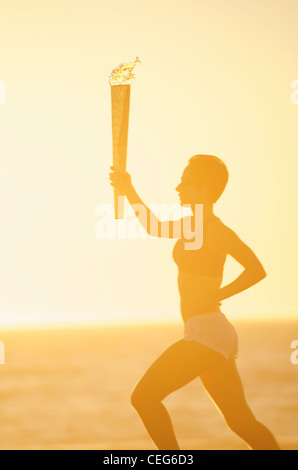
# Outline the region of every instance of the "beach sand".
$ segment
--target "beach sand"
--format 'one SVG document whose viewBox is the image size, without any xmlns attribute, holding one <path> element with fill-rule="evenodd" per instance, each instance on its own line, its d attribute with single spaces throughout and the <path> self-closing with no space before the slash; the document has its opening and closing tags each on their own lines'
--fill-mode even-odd
<svg viewBox="0 0 298 470">
<path fill-rule="evenodd" d="M 143 325 L 115 327 L 103 326 L 6 330 L 0 331 L 0 338 L 5 344 L 5 364 L 0 366 L 0 450 L 92 449 L 119 450 L 156 449 L 137 414 L 130 404 L 130 394 L 134 385 L 153 360 L 173 342 L 181 338 L 183 327 L 180 323 L 169 325 Z M 234 322 L 239 338 L 239 356 L 237 362 L 249 403 L 258 420 L 264 423 L 274 434 L 283 450 L 298 449 L 298 366 L 291 363 L 291 342 L 298 338 L 298 322 L 289 321 L 259 322 Z M 172 418 L 177 437 L 182 450 L 209 449 L 246 450 L 246 445 L 226 427 L 222 418 L 203 388 L 199 378 L 167 397 L 164 402 Z"/>
</svg>

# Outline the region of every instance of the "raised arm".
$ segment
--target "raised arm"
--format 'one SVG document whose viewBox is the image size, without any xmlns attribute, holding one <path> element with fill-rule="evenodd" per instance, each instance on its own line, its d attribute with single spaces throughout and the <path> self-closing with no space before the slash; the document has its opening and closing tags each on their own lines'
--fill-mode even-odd
<svg viewBox="0 0 298 470">
<path fill-rule="evenodd" d="M 165 221 L 160 221 L 151 209 L 141 200 L 132 183 L 130 174 L 126 171 L 116 170 L 114 166 L 109 167 L 114 171 L 109 174 L 111 185 L 119 189 L 122 194 L 126 196 L 136 216 L 141 224 L 149 235 L 161 238 L 181 238 L 182 219 Z M 186 220 L 186 217 L 182 218 Z"/>
</svg>

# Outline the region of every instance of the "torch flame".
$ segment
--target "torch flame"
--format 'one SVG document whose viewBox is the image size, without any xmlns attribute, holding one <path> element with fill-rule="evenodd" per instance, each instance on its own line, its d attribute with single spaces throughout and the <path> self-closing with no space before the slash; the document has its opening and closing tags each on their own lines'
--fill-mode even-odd
<svg viewBox="0 0 298 470">
<path fill-rule="evenodd" d="M 136 59 L 133 63 L 123 63 L 119 65 L 119 66 L 112 70 L 109 80 L 111 86 L 120 85 L 130 85 L 133 81 L 135 77 L 133 73 L 132 73 L 134 68 L 137 64 L 141 62 L 137 56 Z"/>
</svg>

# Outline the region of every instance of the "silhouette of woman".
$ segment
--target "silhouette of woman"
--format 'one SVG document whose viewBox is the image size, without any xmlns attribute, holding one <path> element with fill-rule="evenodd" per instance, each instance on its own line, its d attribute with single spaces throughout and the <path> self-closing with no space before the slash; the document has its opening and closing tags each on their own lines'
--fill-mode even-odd
<svg viewBox="0 0 298 470">
<path fill-rule="evenodd" d="M 180 309 L 184 324 L 184 337 L 172 345 L 156 359 L 136 385 L 131 396 L 131 401 L 158 449 L 171 450 L 180 450 L 170 417 L 162 401 L 168 395 L 199 376 L 207 392 L 223 416 L 228 427 L 244 440 L 251 450 L 278 450 L 279 446 L 271 432 L 256 419 L 247 403 L 235 361 L 237 354 L 237 333 L 220 309 L 221 301 L 247 289 L 267 276 L 259 260 L 250 248 L 228 227 L 213 213 L 213 206 L 223 192 L 228 180 L 228 171 L 224 163 L 217 157 L 210 155 L 196 155 L 190 158 L 176 189 L 179 193 L 181 205 L 188 204 L 194 214 L 174 221 L 159 221 L 155 215 L 142 201 L 133 187 L 129 173 L 117 170 L 112 166 L 110 175 L 111 185 L 118 188 L 127 198 L 140 222 L 151 236 L 178 238 L 173 250 L 173 257 L 178 267 L 178 285 L 180 296 Z M 187 222 L 197 232 L 196 208 L 199 203 L 203 206 L 203 243 L 199 249 L 185 249 L 185 241 L 190 239 L 184 237 L 183 225 Z M 221 288 L 224 264 L 228 253 L 244 267 L 244 271 L 232 282 Z M 169 227 L 168 234 L 164 235 L 166 227 Z M 140 207 L 146 208 L 145 212 L 140 210 Z"/>
</svg>

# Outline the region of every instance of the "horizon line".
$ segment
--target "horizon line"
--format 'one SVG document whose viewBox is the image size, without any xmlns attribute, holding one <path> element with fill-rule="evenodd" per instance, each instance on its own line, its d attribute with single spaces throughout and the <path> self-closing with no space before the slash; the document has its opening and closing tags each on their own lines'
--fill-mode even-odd
<svg viewBox="0 0 298 470">
<path fill-rule="evenodd" d="M 14 322 L 2 324 L 0 323 L 0 336 L 2 331 L 45 329 L 68 329 L 87 328 L 85 329 L 94 328 L 121 328 L 149 326 L 179 326 L 183 327 L 183 319 L 181 318 L 176 320 L 170 320 L 166 319 L 160 320 L 150 320 L 136 321 L 132 320 L 112 321 L 96 320 L 84 321 L 48 321 L 34 322 L 14 323 Z M 244 315 L 236 318 L 232 316 L 229 320 L 233 323 L 257 323 L 262 322 L 266 323 L 271 322 L 298 322 L 298 313 L 297 316 L 292 315 L 278 316 L 268 316 Z"/>
</svg>

